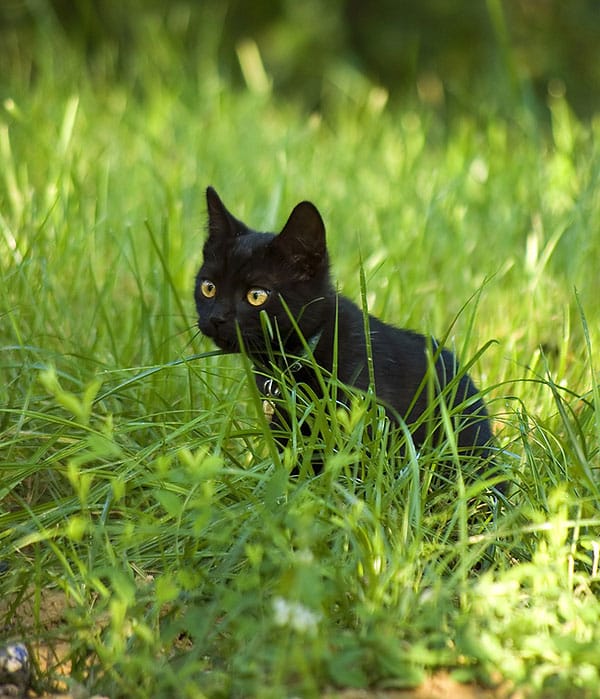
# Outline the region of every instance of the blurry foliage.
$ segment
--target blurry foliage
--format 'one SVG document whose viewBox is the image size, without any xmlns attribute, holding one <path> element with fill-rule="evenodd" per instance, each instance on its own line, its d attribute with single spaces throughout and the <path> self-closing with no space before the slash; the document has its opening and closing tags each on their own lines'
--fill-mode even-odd
<svg viewBox="0 0 600 699">
<path fill-rule="evenodd" d="M 217 62 L 222 75 L 235 84 L 248 79 L 240 68 L 239 48 L 242 41 L 252 39 L 276 93 L 302 101 L 308 109 L 320 108 L 332 92 L 343 91 L 348 79 L 360 82 L 362 76 L 386 89 L 394 100 L 415 97 L 441 110 L 465 106 L 477 109 L 484 105 L 509 111 L 517 101 L 539 112 L 544 110 L 548 96 L 564 95 L 579 116 L 590 116 L 600 107 L 600 2 L 596 0 L 424 0 L 377 0 L 368 4 L 359 0 L 258 0 L 249 3 L 242 0 L 177 0 L 167 3 L 157 0 L 4 0 L 0 5 L 0 39 L 4 47 L 23 46 L 41 29 L 57 24 L 91 62 L 106 47 L 114 52 L 116 73 L 122 78 L 135 69 L 136 46 L 149 21 L 165 25 L 174 45 L 180 48 L 182 67 L 197 70 L 208 57 Z M 10 52 L 1 60 L 10 61 Z"/>
</svg>

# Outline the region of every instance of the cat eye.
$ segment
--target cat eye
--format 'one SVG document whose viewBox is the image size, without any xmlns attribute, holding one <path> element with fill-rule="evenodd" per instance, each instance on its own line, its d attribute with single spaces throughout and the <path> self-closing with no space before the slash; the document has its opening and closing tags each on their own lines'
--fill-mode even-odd
<svg viewBox="0 0 600 699">
<path fill-rule="evenodd" d="M 268 298 L 270 293 L 268 290 L 260 288 L 251 288 L 248 292 L 246 297 L 248 302 L 253 306 L 257 307 L 264 305 Z"/>
<path fill-rule="evenodd" d="M 201 291 L 203 295 L 207 298 L 211 298 L 215 296 L 216 292 L 216 286 L 209 280 L 203 280 L 201 284 Z"/>
</svg>

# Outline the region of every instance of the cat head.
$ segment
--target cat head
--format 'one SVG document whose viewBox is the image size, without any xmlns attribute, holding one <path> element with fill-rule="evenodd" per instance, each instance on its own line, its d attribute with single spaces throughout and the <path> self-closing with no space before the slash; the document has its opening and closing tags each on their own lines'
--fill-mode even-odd
<svg viewBox="0 0 600 699">
<path fill-rule="evenodd" d="M 334 297 L 330 279 L 324 224 L 318 211 L 312 203 L 304 201 L 295 206 L 280 234 L 258 232 L 251 229 L 228 211 L 214 189 L 210 187 L 206 191 L 208 218 L 208 235 L 203 248 L 203 263 L 196 277 L 195 296 L 199 329 L 225 351 L 240 351 L 238 331 L 250 355 L 263 356 L 266 350 L 265 322 L 275 330 L 277 339 L 270 344 L 277 350 L 281 341 L 285 351 L 292 352 L 302 347 L 292 319 L 296 322 L 303 336 L 307 340 L 321 331 Z"/>
</svg>

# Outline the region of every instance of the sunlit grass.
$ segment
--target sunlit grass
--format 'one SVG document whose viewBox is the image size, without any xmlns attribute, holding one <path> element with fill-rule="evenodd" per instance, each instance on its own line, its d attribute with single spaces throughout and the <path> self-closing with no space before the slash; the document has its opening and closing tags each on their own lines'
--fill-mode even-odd
<svg viewBox="0 0 600 699">
<path fill-rule="evenodd" d="M 138 66 L 131 83 L 111 81 L 110 61 L 89 73 L 66 51 L 59 71 L 54 54 L 33 84 L 6 81 L 0 124 L 0 460 L 0 557 L 9 567 L 0 577 L 3 600 L 18 600 L 60 588 L 72 603 L 60 629 L 35 624 L 28 636 L 70 640 L 73 677 L 113 696 L 313 696 L 328 686 L 411 686 L 438 668 L 451 668 L 461 680 L 497 681 L 503 678 L 557 696 L 592 696 L 598 684 L 598 480 L 600 423 L 596 352 L 600 314 L 596 284 L 600 255 L 598 126 L 576 123 L 564 101 L 553 102 L 551 130 L 534 129 L 515 105 L 515 121 L 459 119 L 447 127 L 421 108 L 384 106 L 359 85 L 323 114 L 307 114 L 262 95 L 231 92 L 212 69 L 192 75 L 174 70 L 170 50 L 162 43 L 156 66 Z M 372 425 L 387 429 L 376 404 L 357 398 L 351 411 L 339 411 L 333 397 L 318 404 L 292 386 L 284 398 L 318 423 L 312 437 L 304 438 L 298 424 L 286 449 L 278 450 L 242 358 L 221 355 L 196 333 L 192 289 L 204 234 L 204 187 L 215 184 L 234 212 L 257 228 L 278 229 L 297 200 L 311 198 L 324 215 L 335 276 L 342 291 L 361 304 L 361 264 L 365 300 L 375 315 L 446 338 L 486 395 L 511 483 L 507 501 L 495 512 L 484 484 L 453 477 L 442 490 L 427 488 L 436 477 L 440 452 L 416 454 L 403 433 L 386 443 L 373 438 Z M 313 478 L 312 453 L 326 454 L 324 474 Z"/>
</svg>

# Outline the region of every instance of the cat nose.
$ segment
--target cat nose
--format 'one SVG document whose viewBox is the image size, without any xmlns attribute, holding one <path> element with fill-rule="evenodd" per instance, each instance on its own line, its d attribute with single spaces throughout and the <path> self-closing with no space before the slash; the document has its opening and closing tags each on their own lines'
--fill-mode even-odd
<svg viewBox="0 0 600 699">
<path fill-rule="evenodd" d="M 210 318 L 210 323 L 212 324 L 214 328 L 218 328 L 226 322 L 226 318 L 225 318 L 224 314 L 213 314 Z"/>
</svg>

